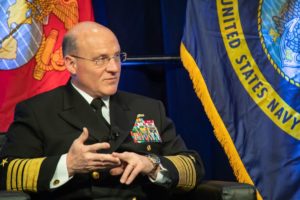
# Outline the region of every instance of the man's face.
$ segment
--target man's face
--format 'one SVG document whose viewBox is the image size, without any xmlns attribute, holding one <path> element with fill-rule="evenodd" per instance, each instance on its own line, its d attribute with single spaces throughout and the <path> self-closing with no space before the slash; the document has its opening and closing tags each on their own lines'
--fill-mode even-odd
<svg viewBox="0 0 300 200">
<path fill-rule="evenodd" d="M 71 56 L 72 59 L 75 59 L 73 68 L 74 68 L 72 80 L 73 84 L 93 97 L 100 97 L 113 95 L 117 90 L 118 85 L 120 76 L 121 68 L 121 63 L 116 59 L 110 59 L 110 61 L 105 64 L 100 64 L 95 62 L 90 60 L 95 60 L 105 57 L 111 57 L 116 55 L 120 53 L 120 47 L 118 42 L 115 36 L 111 32 L 103 30 L 99 30 L 95 29 L 90 31 L 88 35 L 82 34 L 78 37 L 77 42 L 77 56 L 92 59 L 88 60 L 77 58 Z"/>
</svg>

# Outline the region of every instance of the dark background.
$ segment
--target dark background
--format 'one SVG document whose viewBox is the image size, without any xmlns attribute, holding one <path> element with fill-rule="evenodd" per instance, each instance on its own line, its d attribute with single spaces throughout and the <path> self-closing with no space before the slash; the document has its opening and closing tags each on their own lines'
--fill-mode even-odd
<svg viewBox="0 0 300 200">
<path fill-rule="evenodd" d="M 205 179 L 226 180 L 236 180 L 230 167 L 227 158 L 218 142 L 215 138 L 212 128 L 206 116 L 202 106 L 193 89 L 192 83 L 187 72 L 180 61 L 174 62 L 163 62 L 151 63 L 145 62 L 122 66 L 122 74 L 120 82 L 120 89 L 140 94 L 162 100 L 166 108 L 168 116 L 174 121 L 178 132 L 184 139 L 188 147 L 199 152 L 204 162 L 206 173 Z M 94 15 L 96 21 L 110 28 L 118 37 L 122 50 L 128 53 L 128 57 L 161 56 L 179 56 L 179 48 L 184 26 L 185 14 L 186 0 L 93 0 Z"/>
</svg>

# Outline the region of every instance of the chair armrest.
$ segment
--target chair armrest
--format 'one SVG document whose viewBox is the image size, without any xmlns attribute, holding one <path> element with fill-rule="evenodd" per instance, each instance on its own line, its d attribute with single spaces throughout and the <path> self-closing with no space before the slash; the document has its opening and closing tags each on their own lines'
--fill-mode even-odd
<svg viewBox="0 0 300 200">
<path fill-rule="evenodd" d="M 205 181 L 199 185 L 192 191 L 187 195 L 183 195 L 187 198 L 184 199 L 198 200 L 196 199 L 219 200 L 256 200 L 256 190 L 254 186 L 247 184 L 234 182 L 218 181 Z M 0 200 L 30 200 L 30 196 L 28 194 L 21 192 L 12 192 L 0 191 Z M 175 198 L 171 199 L 181 199 L 181 194 Z"/>
<path fill-rule="evenodd" d="M 197 188 L 193 191 L 192 198 L 195 199 L 199 199 L 220 200 L 241 200 L 239 199 L 248 200 L 256 200 L 256 190 L 254 186 L 247 184 L 235 182 L 217 181 L 207 181 L 198 185 Z"/>
<path fill-rule="evenodd" d="M 14 192 L 0 191 L 0 200 L 30 200 L 30 196 L 28 194 L 21 192 Z"/>
</svg>

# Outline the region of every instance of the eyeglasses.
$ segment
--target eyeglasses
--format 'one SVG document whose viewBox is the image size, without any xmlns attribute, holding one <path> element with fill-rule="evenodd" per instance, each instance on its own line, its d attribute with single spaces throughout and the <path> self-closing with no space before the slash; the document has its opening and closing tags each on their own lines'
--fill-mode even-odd
<svg viewBox="0 0 300 200">
<path fill-rule="evenodd" d="M 119 53 L 118 53 L 112 56 L 108 56 L 104 55 L 99 57 L 95 59 L 93 59 L 82 57 L 75 55 L 70 55 L 70 56 L 80 59 L 91 61 L 95 63 L 95 65 L 96 65 L 100 67 L 105 66 L 109 63 L 111 59 L 113 59 L 117 62 L 123 63 L 122 62 L 126 61 L 127 57 L 127 53 L 123 52 Z"/>
</svg>

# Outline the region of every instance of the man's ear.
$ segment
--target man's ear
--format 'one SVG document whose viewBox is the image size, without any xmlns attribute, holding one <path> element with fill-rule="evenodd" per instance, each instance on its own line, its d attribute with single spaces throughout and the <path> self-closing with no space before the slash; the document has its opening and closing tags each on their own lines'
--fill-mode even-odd
<svg viewBox="0 0 300 200">
<path fill-rule="evenodd" d="M 72 57 L 67 55 L 66 57 L 65 55 L 64 62 L 65 60 L 65 65 L 67 69 L 71 74 L 71 75 L 75 75 L 77 70 L 77 66 L 76 59 L 75 59 Z"/>
</svg>

